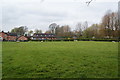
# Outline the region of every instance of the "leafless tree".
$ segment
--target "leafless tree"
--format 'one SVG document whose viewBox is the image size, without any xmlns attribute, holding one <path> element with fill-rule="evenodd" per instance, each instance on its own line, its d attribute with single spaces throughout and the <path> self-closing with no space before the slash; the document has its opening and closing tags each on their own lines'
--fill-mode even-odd
<svg viewBox="0 0 120 80">
<path fill-rule="evenodd" d="M 82 36 L 83 29 L 82 24 L 83 23 L 78 22 L 80 23 L 77 23 L 75 31 L 75 33 L 78 37 Z"/>
<path fill-rule="evenodd" d="M 55 34 L 55 30 L 57 26 L 57 24 L 55 23 L 53 23 L 49 25 L 49 29 L 51 32 L 51 33 Z"/>
<path fill-rule="evenodd" d="M 36 28 L 34 32 L 37 33 L 42 33 L 42 30 L 37 29 Z"/>
</svg>

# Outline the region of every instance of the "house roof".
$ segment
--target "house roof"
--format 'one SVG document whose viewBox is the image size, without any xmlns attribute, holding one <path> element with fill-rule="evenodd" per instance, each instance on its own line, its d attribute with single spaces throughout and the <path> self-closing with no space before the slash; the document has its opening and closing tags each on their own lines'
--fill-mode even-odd
<svg viewBox="0 0 120 80">
<path fill-rule="evenodd" d="M 17 36 L 17 33 L 6 33 L 10 36 Z"/>
<path fill-rule="evenodd" d="M 7 34 L 9 36 L 17 36 L 17 33 L 11 33 L 2 31 L 1 33 Z"/>
<path fill-rule="evenodd" d="M 46 38 L 44 37 L 51 38 L 56 37 L 55 34 L 42 33 L 36 33 L 32 36 L 35 38 L 44 38 L 42 37 Z"/>
<path fill-rule="evenodd" d="M 0 32 L 1 33 L 7 34 L 8 33 L 1 31 L 3 32 Z"/>
<path fill-rule="evenodd" d="M 49 33 L 51 34 L 46 33 L 34 33 L 34 35 L 56 35 L 52 33 Z"/>
</svg>

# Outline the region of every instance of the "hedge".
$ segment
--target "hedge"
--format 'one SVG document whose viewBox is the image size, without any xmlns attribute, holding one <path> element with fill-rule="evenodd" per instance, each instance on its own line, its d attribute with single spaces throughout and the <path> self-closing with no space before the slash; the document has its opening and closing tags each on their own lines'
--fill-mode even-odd
<svg viewBox="0 0 120 80">
<path fill-rule="evenodd" d="M 33 41 L 76 41 L 74 40 L 79 41 L 110 41 L 111 42 L 112 41 L 119 42 L 120 40 L 116 39 L 97 39 L 85 38 L 76 38 L 78 39 L 68 38 L 70 39 L 65 38 L 59 39 L 60 38 L 53 40 L 30 40 Z"/>
</svg>

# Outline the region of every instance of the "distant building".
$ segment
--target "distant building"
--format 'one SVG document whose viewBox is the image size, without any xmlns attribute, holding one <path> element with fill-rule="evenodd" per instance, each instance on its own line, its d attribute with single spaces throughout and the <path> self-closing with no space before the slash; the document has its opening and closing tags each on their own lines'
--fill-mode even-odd
<svg viewBox="0 0 120 80">
<path fill-rule="evenodd" d="M 22 36 L 21 36 L 17 38 L 17 41 L 28 41 L 28 37 Z"/>
<path fill-rule="evenodd" d="M 6 33 L 2 31 L 1 33 L 0 31 L 0 39 L 2 39 L 4 41 L 8 39 L 7 37 L 8 37 L 7 33 Z"/>
<path fill-rule="evenodd" d="M 23 36 L 18 37 L 17 33 L 11 33 L 7 32 L 7 33 L 3 31 L 1 32 L 0 33 L 0 41 L 18 41 L 16 40 L 23 41 L 27 41 L 29 39 L 27 37 Z"/>
<path fill-rule="evenodd" d="M 7 33 L 3 31 L 1 32 L 0 33 L 0 39 L 2 39 L 2 41 L 16 41 L 17 37 L 17 34 L 15 33 L 8 33 L 10 32 Z"/>
<path fill-rule="evenodd" d="M 34 33 L 32 37 L 30 38 L 33 40 L 55 40 L 56 38 L 55 34 L 51 34 L 43 33 Z"/>
<path fill-rule="evenodd" d="M 9 33 L 8 31 L 7 36 L 7 41 L 16 41 L 17 39 L 17 34 L 15 33 Z"/>
</svg>

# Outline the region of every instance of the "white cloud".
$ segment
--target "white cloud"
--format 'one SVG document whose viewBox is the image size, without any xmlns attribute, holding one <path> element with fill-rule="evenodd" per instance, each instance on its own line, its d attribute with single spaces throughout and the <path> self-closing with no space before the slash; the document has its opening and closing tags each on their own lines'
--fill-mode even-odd
<svg viewBox="0 0 120 80">
<path fill-rule="evenodd" d="M 53 23 L 51 22 L 56 22 L 56 23 L 61 25 L 68 24 L 74 29 L 74 25 L 78 22 L 88 21 L 89 23 L 90 24 L 95 23 L 99 23 L 101 19 L 101 17 L 105 14 L 106 10 L 110 9 L 114 11 L 117 11 L 117 4 L 118 0 L 114 0 L 115 1 L 113 2 L 105 2 L 102 0 L 93 0 L 93 2 L 89 5 L 91 6 L 87 6 L 85 2 L 89 0 L 43 0 L 45 1 L 41 3 L 41 0 L 7 0 L 3 0 L 3 16 L 3 30 L 7 31 L 12 29 L 13 28 L 17 26 L 24 25 L 28 26 L 29 29 L 33 29 L 38 28 L 44 30 L 44 31 L 48 29 L 49 24 Z M 114 1 L 112 0 L 108 0 L 110 1 Z"/>
</svg>

